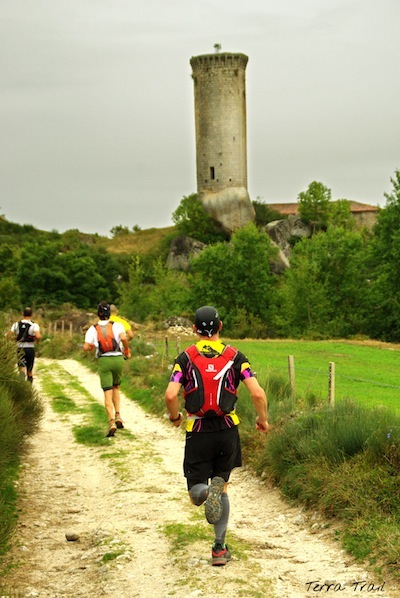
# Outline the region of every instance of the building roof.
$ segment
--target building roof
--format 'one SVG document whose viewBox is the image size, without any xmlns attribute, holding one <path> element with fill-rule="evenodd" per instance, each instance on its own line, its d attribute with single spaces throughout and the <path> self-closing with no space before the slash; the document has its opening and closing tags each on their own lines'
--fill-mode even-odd
<svg viewBox="0 0 400 598">
<path fill-rule="evenodd" d="M 299 208 L 298 210 L 299 205 L 297 201 L 296 203 L 268 203 L 268 207 L 278 212 L 283 215 L 294 215 L 298 214 Z M 376 212 L 378 213 L 379 207 L 368 204 L 361 203 L 356 201 L 349 200 L 350 207 L 351 213 Z"/>
</svg>

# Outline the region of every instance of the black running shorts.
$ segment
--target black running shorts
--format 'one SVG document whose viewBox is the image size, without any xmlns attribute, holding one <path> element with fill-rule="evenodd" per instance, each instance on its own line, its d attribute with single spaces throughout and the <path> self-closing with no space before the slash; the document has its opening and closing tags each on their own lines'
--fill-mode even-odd
<svg viewBox="0 0 400 598">
<path fill-rule="evenodd" d="M 240 439 L 237 426 L 219 431 L 199 433 L 187 432 L 186 437 L 184 459 L 184 474 L 188 481 L 205 482 L 215 476 L 222 476 L 227 482 L 231 470 L 242 465 L 241 448 Z"/>
<path fill-rule="evenodd" d="M 32 372 L 35 358 L 35 349 L 32 347 L 27 347 L 23 348 L 18 348 L 18 366 L 22 368 L 26 368 L 28 372 Z"/>
</svg>

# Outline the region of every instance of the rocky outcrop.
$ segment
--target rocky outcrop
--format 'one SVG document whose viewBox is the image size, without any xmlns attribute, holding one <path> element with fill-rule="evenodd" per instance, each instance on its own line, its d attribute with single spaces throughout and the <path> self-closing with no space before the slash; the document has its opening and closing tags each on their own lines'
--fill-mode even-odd
<svg viewBox="0 0 400 598">
<path fill-rule="evenodd" d="M 274 259 L 270 262 L 271 271 L 276 274 L 282 274 L 285 270 L 289 268 L 290 266 L 289 260 L 283 251 L 279 248 L 274 241 L 271 242 L 278 247 L 278 252 Z"/>
<path fill-rule="evenodd" d="M 312 232 L 310 227 L 307 225 L 296 216 L 289 216 L 289 218 L 275 221 L 269 223 L 263 228 L 273 243 L 278 249 L 277 254 L 271 263 L 271 268 L 274 273 L 280 274 L 290 267 L 290 259 L 293 238 L 311 237 Z M 193 257 L 197 257 L 207 245 L 191 237 L 185 236 L 181 236 L 172 241 L 166 264 L 168 268 L 173 270 L 188 271 L 190 266 L 190 261 Z"/>
<path fill-rule="evenodd" d="M 185 236 L 181 236 L 174 239 L 171 244 L 169 254 L 167 258 L 167 268 L 173 270 L 188 271 L 190 264 L 190 260 L 194 257 L 198 256 L 206 246 L 205 244 L 191 237 Z"/>
<path fill-rule="evenodd" d="M 264 229 L 271 239 L 279 248 L 288 260 L 290 257 L 292 245 L 290 240 L 294 238 L 311 237 L 312 233 L 311 228 L 301 220 L 298 216 L 294 215 L 295 216 L 290 216 L 286 219 L 269 222 Z"/>
<path fill-rule="evenodd" d="M 255 211 L 246 188 L 242 187 L 231 187 L 215 193 L 209 192 L 204 192 L 199 195 L 200 200 L 205 211 L 217 222 L 218 222 L 225 231 L 230 234 L 240 229 L 250 222 L 253 222 L 255 218 Z"/>
</svg>

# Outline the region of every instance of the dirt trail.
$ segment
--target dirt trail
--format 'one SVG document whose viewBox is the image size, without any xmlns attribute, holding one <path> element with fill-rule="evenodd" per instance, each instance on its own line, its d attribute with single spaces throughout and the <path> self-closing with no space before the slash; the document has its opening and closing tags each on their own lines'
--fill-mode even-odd
<svg viewBox="0 0 400 598">
<path fill-rule="evenodd" d="M 165 422 L 145 414 L 136 404 L 122 396 L 122 414 L 127 426 L 109 441 L 109 449 L 88 448 L 74 441 L 72 427 L 84 422 L 85 415 L 60 415 L 53 412 L 49 398 L 41 391 L 46 403 L 46 412 L 39 432 L 32 440 L 20 483 L 22 495 L 20 519 L 10 560 L 18 565 L 0 584 L 0 594 L 24 597 L 54 598 L 83 596 L 87 598 L 114 595 L 123 598 L 146 597 L 153 598 L 217 596 L 285 598 L 297 598 L 319 594 L 350 596 L 370 594 L 392 598 L 400 595 L 400 589 L 380 582 L 354 563 L 331 539 L 317 519 L 312 527 L 300 509 L 290 507 L 281 499 L 278 491 L 263 483 L 244 469 L 234 471 L 230 484 L 231 514 L 228 533 L 247 549 L 236 553 L 226 567 L 210 567 L 210 548 L 213 536 L 211 527 L 204 521 L 202 508 L 197 509 L 189 503 L 182 473 L 183 433 Z M 71 386 L 77 380 L 102 404 L 102 393 L 97 376 L 73 360 L 52 361 L 38 358 L 35 383 L 40 390 L 42 377 L 54 374 L 64 384 L 75 404 L 84 406 L 87 399 Z M 187 551 L 173 551 L 164 527 L 169 524 L 197 525 L 204 529 L 204 540 L 189 544 Z M 66 534 L 78 537 L 77 541 L 67 541 Z"/>
</svg>

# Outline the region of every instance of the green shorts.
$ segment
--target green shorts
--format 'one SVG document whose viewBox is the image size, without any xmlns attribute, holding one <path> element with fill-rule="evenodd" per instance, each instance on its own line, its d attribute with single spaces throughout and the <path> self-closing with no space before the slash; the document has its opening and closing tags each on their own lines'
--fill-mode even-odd
<svg viewBox="0 0 400 598">
<path fill-rule="evenodd" d="M 98 371 L 99 373 L 101 386 L 104 391 L 120 386 L 124 364 L 124 357 L 121 355 L 113 356 L 103 356 L 98 359 Z"/>
</svg>

